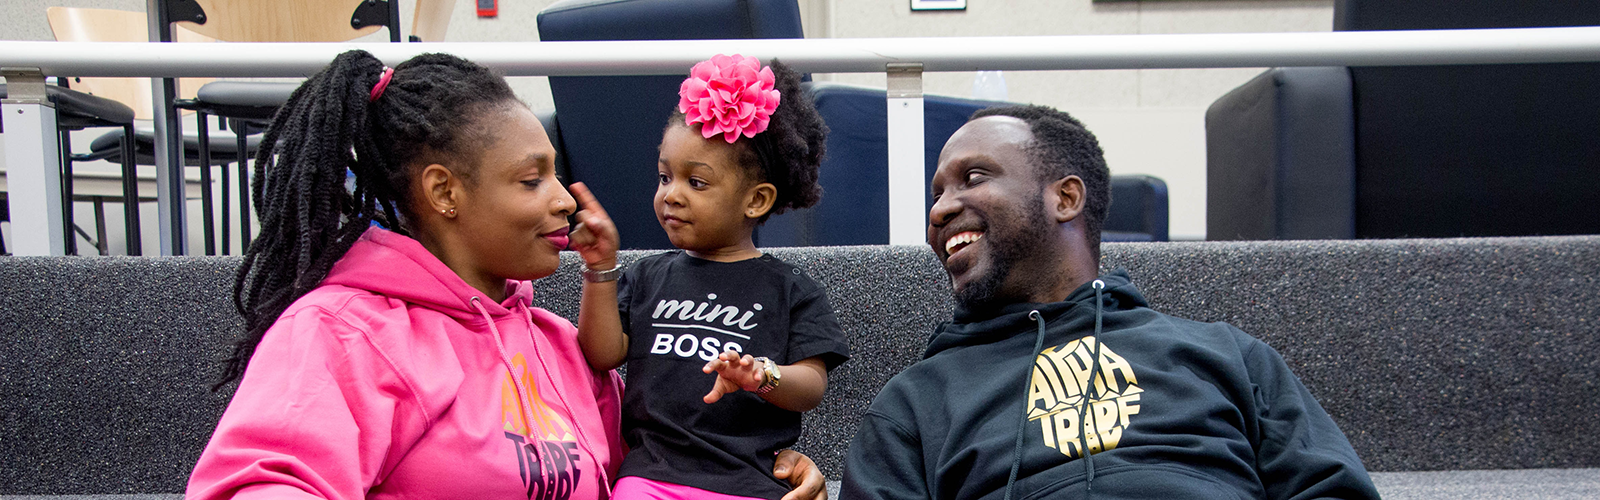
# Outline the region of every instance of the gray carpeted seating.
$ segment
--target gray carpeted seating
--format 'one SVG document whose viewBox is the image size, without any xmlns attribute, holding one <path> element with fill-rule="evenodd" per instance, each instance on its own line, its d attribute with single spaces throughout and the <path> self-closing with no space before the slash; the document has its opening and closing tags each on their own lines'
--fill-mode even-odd
<svg viewBox="0 0 1600 500">
<path fill-rule="evenodd" d="M 1107 244 L 1105 266 L 1127 268 L 1158 309 L 1194 319 L 1231 322 L 1276 347 L 1344 430 L 1388 498 L 1592 498 L 1600 496 L 1600 290 L 1600 237 L 1576 237 L 1304 242 Z M 235 258 L 38 258 L 0 257 L 0 442 L 0 495 L 110 495 L 178 493 L 228 398 L 208 391 L 229 340 L 240 327 L 229 299 Z M 826 403 L 808 416 L 800 449 L 813 456 L 833 481 L 862 410 L 891 375 L 918 359 L 932 327 L 950 315 L 947 279 L 925 247 L 776 248 L 772 253 L 803 268 L 827 286 L 856 356 L 833 373 Z M 538 305 L 570 317 L 576 316 L 577 264 L 569 253 L 562 271 L 539 283 Z"/>
</svg>

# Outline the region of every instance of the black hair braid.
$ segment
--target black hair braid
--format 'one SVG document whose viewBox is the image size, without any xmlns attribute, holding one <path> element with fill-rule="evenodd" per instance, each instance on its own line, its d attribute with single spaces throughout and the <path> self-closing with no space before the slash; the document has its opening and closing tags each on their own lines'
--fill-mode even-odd
<svg viewBox="0 0 1600 500">
<path fill-rule="evenodd" d="M 344 53 L 297 89 L 275 115 L 262 140 L 255 161 L 252 190 L 260 227 L 236 274 L 233 303 L 245 321 L 246 333 L 237 343 L 214 390 L 242 376 L 248 362 L 265 333 L 291 303 L 318 286 L 335 264 L 374 222 L 403 233 L 407 227 L 410 180 L 420 166 L 462 157 L 489 137 L 471 130 L 484 110 L 519 103 L 503 79 L 486 68 L 456 57 L 442 54 L 422 54 L 395 67 L 391 81 L 378 101 L 370 101 L 370 92 L 382 76 L 385 64 L 365 51 L 356 50 Z M 458 164 L 451 167 L 464 176 L 476 165 Z M 353 189 L 346 188 L 351 173 L 355 180 Z"/>
<path fill-rule="evenodd" d="M 829 131 L 811 97 L 802 86 L 802 74 L 775 59 L 769 64 L 775 76 L 774 88 L 780 92 L 780 103 L 770 118 L 768 128 L 751 138 L 740 136 L 735 144 L 739 145 L 738 160 L 754 180 L 774 184 L 776 195 L 773 208 L 759 219 L 763 223 L 772 215 L 813 206 L 821 200 L 822 189 L 818 182 L 820 165 L 825 156 L 826 137 Z M 674 108 L 666 127 L 687 126 L 685 114 Z"/>
</svg>

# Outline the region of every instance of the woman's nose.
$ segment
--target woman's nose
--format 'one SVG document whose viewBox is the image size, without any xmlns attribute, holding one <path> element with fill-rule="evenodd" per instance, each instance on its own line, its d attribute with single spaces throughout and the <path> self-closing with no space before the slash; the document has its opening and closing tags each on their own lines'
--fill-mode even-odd
<svg viewBox="0 0 1600 500">
<path fill-rule="evenodd" d="M 576 210 L 576 201 L 565 187 L 558 191 L 554 204 L 555 213 L 560 216 L 564 217 L 572 215 Z"/>
</svg>

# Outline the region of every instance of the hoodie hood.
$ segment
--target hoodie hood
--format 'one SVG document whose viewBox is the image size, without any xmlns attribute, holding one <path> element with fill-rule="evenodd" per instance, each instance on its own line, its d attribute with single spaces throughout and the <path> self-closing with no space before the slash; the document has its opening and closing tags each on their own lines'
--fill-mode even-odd
<svg viewBox="0 0 1600 500">
<path fill-rule="evenodd" d="M 977 312 L 959 309 L 955 312 L 953 321 L 942 325 L 937 329 L 924 354 L 926 358 L 955 347 L 993 343 L 1020 334 L 1033 334 L 1036 327 L 1035 320 L 1029 317 L 1030 311 L 1038 310 L 1046 323 L 1055 323 L 1066 317 L 1091 316 L 1095 314 L 1095 292 L 1092 280 L 1075 289 L 1064 301 L 1052 303 L 1021 303 L 1007 305 L 993 311 Z M 1106 287 L 1101 293 L 1103 310 L 1108 313 L 1149 306 L 1146 299 L 1132 283 L 1126 271 L 1120 268 L 1098 278 Z"/>
<path fill-rule="evenodd" d="M 425 306 L 460 320 L 482 319 L 483 315 L 471 302 L 475 296 L 490 316 L 499 317 L 511 313 L 518 304 L 531 303 L 532 287 L 530 282 L 507 281 L 507 297 L 500 303 L 489 302 L 484 293 L 474 288 L 414 239 L 379 227 L 368 229 L 330 271 L 323 284 L 350 287 Z"/>
</svg>

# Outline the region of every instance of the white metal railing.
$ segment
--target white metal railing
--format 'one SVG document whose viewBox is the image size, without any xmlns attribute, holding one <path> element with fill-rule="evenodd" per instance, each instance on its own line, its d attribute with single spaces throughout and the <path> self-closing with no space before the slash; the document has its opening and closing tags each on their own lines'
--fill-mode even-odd
<svg viewBox="0 0 1600 500">
<path fill-rule="evenodd" d="M 425 52 L 448 52 L 503 71 L 507 76 L 546 76 L 686 73 L 686 68 L 717 53 L 741 53 L 765 59 L 777 57 L 802 72 L 883 72 L 887 63 L 921 63 L 926 71 L 1127 69 L 1304 66 L 1355 66 L 1577 62 L 1600 60 L 1600 27 L 1362 32 L 921 38 L 579 42 L 423 43 L 239 43 L 197 44 L 0 42 L 0 67 L 36 67 L 48 75 L 97 76 L 303 77 L 325 66 L 338 52 L 360 47 L 393 64 Z"/>
<path fill-rule="evenodd" d="M 423 52 L 448 52 L 497 69 L 509 76 L 680 74 L 696 62 L 722 52 L 781 59 L 802 72 L 889 72 L 890 243 L 915 244 L 922 240 L 923 167 L 921 73 L 927 71 L 1134 69 L 1223 67 L 1358 66 L 1588 62 L 1600 60 L 1600 27 L 1361 32 L 1000 37 L 589 42 L 444 43 L 271 43 L 195 44 L 0 42 L 0 69 L 46 75 L 144 77 L 302 77 L 317 71 L 340 52 L 360 47 L 393 65 Z M 6 102 L 7 165 L 13 171 L 44 163 L 55 152 L 36 135 L 13 133 L 13 120 L 20 127 L 40 127 L 42 120 L 12 118 L 27 103 Z M 17 234 L 15 222 L 13 240 L 50 237 L 44 234 Z M 32 216 L 13 207 L 13 220 Z"/>
</svg>

